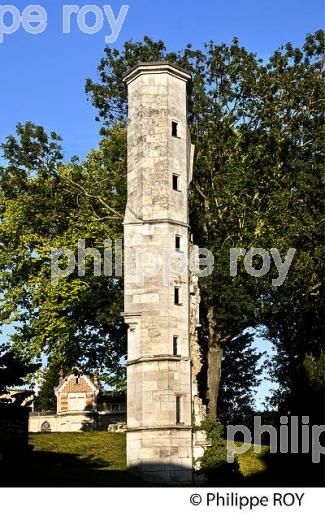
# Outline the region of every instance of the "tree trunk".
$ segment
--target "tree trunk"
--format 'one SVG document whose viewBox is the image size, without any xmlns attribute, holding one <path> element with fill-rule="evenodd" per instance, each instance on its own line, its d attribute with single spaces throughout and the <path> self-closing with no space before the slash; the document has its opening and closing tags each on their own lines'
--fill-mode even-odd
<svg viewBox="0 0 325 520">
<path fill-rule="evenodd" d="M 209 334 L 208 341 L 208 356 L 207 383 L 208 389 L 207 393 L 208 403 L 208 412 L 211 417 L 217 418 L 217 403 L 220 385 L 221 375 L 221 368 L 223 353 L 223 348 L 220 347 L 215 327 L 216 323 L 214 317 L 213 309 L 209 308 L 207 317 L 208 321 Z"/>
</svg>

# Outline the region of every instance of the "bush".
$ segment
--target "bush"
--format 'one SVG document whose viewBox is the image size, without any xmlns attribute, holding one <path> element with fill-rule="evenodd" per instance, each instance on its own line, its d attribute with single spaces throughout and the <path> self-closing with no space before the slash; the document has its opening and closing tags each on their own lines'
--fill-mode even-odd
<svg viewBox="0 0 325 520">
<path fill-rule="evenodd" d="M 238 460 L 236 457 L 233 463 L 227 462 L 227 451 L 226 442 L 222 436 L 223 434 L 223 426 L 211 417 L 207 416 L 201 424 L 200 429 L 206 431 L 210 446 L 206 448 L 204 455 L 199 459 L 200 467 L 200 471 L 205 474 L 208 480 L 208 483 L 221 485 L 232 484 L 241 477 Z"/>
</svg>

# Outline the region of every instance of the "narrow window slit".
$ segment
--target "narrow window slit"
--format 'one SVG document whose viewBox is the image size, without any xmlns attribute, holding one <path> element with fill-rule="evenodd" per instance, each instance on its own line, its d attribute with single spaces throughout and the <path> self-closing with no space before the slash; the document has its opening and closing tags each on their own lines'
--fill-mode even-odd
<svg viewBox="0 0 325 520">
<path fill-rule="evenodd" d="M 176 356 L 178 355 L 178 336 L 173 336 L 173 355 Z"/>
<path fill-rule="evenodd" d="M 176 424 L 180 424 L 181 422 L 181 398 L 180 396 L 176 396 Z"/>
</svg>

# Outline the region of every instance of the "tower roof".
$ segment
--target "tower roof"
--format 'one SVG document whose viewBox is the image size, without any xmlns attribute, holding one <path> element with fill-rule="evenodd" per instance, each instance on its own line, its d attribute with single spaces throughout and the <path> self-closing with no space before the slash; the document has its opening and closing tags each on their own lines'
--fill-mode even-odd
<svg viewBox="0 0 325 520">
<path fill-rule="evenodd" d="M 135 66 L 129 70 L 123 78 L 123 81 L 128 84 L 140 75 L 145 74 L 154 74 L 167 73 L 172 75 L 186 82 L 191 79 L 191 74 L 177 65 L 169 63 L 168 61 L 155 61 L 151 62 L 140 62 Z"/>
</svg>

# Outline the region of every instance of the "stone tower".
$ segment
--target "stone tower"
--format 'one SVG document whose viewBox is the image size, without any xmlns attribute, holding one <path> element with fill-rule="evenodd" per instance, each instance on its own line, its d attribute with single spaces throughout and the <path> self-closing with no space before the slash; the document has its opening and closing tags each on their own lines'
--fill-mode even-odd
<svg viewBox="0 0 325 520">
<path fill-rule="evenodd" d="M 184 71 L 165 62 L 140 63 L 123 78 L 128 87 L 128 144 L 127 205 L 124 223 L 125 251 L 125 308 L 124 317 L 128 328 L 127 394 L 127 467 L 140 475 L 145 479 L 164 483 L 191 483 L 193 459 L 192 432 L 192 394 L 190 340 L 190 292 L 191 280 L 188 268 L 183 265 L 189 254 L 188 186 L 191 179 L 192 148 L 187 125 L 187 83 L 191 76 Z"/>
</svg>

